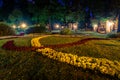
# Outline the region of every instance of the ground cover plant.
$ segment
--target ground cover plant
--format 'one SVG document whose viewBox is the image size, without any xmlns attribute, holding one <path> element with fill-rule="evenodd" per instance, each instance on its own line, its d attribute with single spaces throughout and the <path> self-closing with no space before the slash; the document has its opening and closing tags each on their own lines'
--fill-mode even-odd
<svg viewBox="0 0 120 80">
<path fill-rule="evenodd" d="M 8 51 L 1 49 L 2 53 L 0 55 L 0 61 L 2 61 L 0 65 L 0 78 L 3 79 L 21 79 L 25 80 L 32 79 L 37 80 L 35 79 L 44 80 L 55 80 L 53 79 L 60 80 L 96 80 L 94 79 L 103 80 L 109 80 L 114 79 L 112 80 L 119 79 L 115 76 L 111 76 L 97 72 L 92 71 L 87 69 L 82 68 L 71 65 L 58 61 L 51 59 L 37 52 L 33 51 L 20 51 L 22 52 L 14 51 Z M 106 47 L 104 48 L 109 50 L 110 46 L 116 46 L 114 50 L 117 54 L 119 52 L 119 41 L 118 39 L 116 40 L 108 40 L 110 41 L 102 40 L 99 41 L 95 40 L 89 41 L 84 44 L 76 46 L 75 45 L 70 47 L 59 48 L 55 48 L 56 51 L 60 51 L 64 53 L 71 53 L 74 55 L 83 56 L 94 57 L 94 55 L 95 55 L 97 59 L 99 56 L 106 59 L 109 54 L 109 60 L 115 60 L 119 61 L 119 55 L 115 54 L 117 55 L 114 54 L 114 56 L 117 56 L 112 59 L 113 55 L 111 55 L 112 50 L 107 51 L 110 53 L 103 54 L 107 56 L 100 56 L 100 53 L 98 52 L 99 53 L 98 57 L 96 56 L 94 50 L 89 50 L 94 48 L 93 47 L 93 46 L 96 47 L 96 44 L 101 47 L 98 48 L 103 48 L 102 46 Z M 79 37 L 73 38 L 69 37 L 58 37 L 48 36 L 50 37 L 45 37 L 40 39 L 39 42 L 42 43 L 43 47 L 44 45 L 48 45 L 63 44 L 75 42 L 79 40 L 84 39 L 84 37 Z M 27 38 L 24 38 L 24 40 L 20 38 L 6 40 L 6 41 L 3 40 L 0 41 L 1 42 L 1 46 L 7 41 L 11 40 L 14 40 L 16 46 L 27 46 L 31 47 L 30 43 L 31 37 Z M 77 52 L 74 51 L 81 51 L 81 49 L 85 50 L 87 51 L 83 53 Z M 91 51 L 91 53 L 85 53 L 89 51 Z M 93 45 L 92 46 L 92 47 L 89 46 Z M 50 42 L 51 40 L 51 44 Z M 116 49 L 117 47 L 118 49 Z M 92 53 L 93 51 L 93 55 Z M 88 46 L 90 47 L 87 47 Z M 74 50 L 75 49 L 77 50 Z M 73 53 L 74 52 L 76 53 Z"/>
</svg>

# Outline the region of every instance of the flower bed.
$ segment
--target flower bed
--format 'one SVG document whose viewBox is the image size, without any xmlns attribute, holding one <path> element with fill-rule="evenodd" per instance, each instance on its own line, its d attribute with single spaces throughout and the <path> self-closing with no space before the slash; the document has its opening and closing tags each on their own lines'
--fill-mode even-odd
<svg viewBox="0 0 120 80">
<path fill-rule="evenodd" d="M 39 49 L 46 48 L 46 47 L 54 49 L 54 48 L 58 48 L 69 47 L 70 46 L 83 44 L 88 41 L 93 40 L 106 40 L 108 39 L 96 38 L 88 38 L 74 42 L 70 43 L 62 44 L 52 45 L 44 46 L 39 43 L 39 40 L 42 38 L 47 37 L 49 36 L 41 36 L 43 37 L 38 37 L 31 40 L 31 43 L 32 47 L 21 46 L 17 46 L 15 45 L 13 40 L 9 41 L 8 41 L 4 44 L 3 44 L 2 48 L 8 50 L 21 51 L 29 51 Z"/>
<path fill-rule="evenodd" d="M 120 62 L 116 61 L 111 61 L 107 59 L 103 58 L 99 58 L 87 57 L 82 56 L 84 57 L 82 57 L 68 53 L 66 53 L 58 52 L 52 49 L 50 49 L 58 46 L 63 47 L 63 46 L 63 45 L 63 44 L 57 45 L 55 45 L 57 46 L 51 45 L 55 47 L 48 46 L 50 47 L 50 48 L 46 48 L 42 45 L 40 44 L 39 40 L 44 37 L 48 37 L 46 36 L 41 37 L 33 38 L 31 41 L 31 45 L 34 47 L 30 47 L 20 46 L 22 47 L 15 46 L 14 41 L 12 40 L 5 43 L 2 47 L 3 48 L 9 50 L 24 51 L 28 51 L 35 50 L 40 53 L 43 54 L 43 55 L 55 60 L 57 60 L 61 62 L 64 62 L 75 66 L 84 68 L 85 69 L 89 69 L 94 71 L 98 71 L 102 73 L 103 74 L 107 74 L 113 76 L 117 76 L 120 80 Z M 88 39 L 84 39 L 80 41 L 79 42 L 79 44 L 82 44 L 90 40 L 104 40 L 100 38 L 86 38 Z M 78 44 L 78 42 L 72 42 L 74 43 L 70 43 L 64 44 L 64 47 L 65 46 L 76 45 Z M 62 46 L 59 46 L 61 45 L 62 45 Z"/>
<path fill-rule="evenodd" d="M 82 57 L 68 53 L 66 53 L 58 52 L 52 49 L 48 48 L 44 48 L 42 49 L 37 49 L 36 51 L 44 55 L 45 56 L 46 56 L 52 59 L 67 63 L 75 66 L 84 68 L 85 69 L 89 69 L 94 71 L 98 71 L 102 73 L 103 74 L 107 74 L 113 76 L 117 76 L 120 80 L 120 62 L 116 61 L 111 61 L 107 59 L 103 58 L 99 58 L 87 57 L 82 56 L 84 57 Z M 37 42 L 39 42 L 39 38 L 40 39 L 44 37 L 40 37 L 38 38 L 33 38 L 33 40 L 31 40 L 31 44 L 35 46 L 33 47 L 41 47 L 41 44 Z M 84 42 L 91 40 L 95 40 L 93 39 L 85 39 L 87 40 L 82 40 L 81 43 L 86 43 Z M 94 39 L 97 40 L 97 38 Z M 33 41 L 35 42 L 32 42 Z"/>
<path fill-rule="evenodd" d="M 19 45 L 19 47 L 15 45 L 13 40 L 9 41 L 8 41 L 4 44 L 3 44 L 2 48 L 7 50 L 18 51 L 30 51 L 34 48 L 22 46 L 20 47 Z"/>
</svg>

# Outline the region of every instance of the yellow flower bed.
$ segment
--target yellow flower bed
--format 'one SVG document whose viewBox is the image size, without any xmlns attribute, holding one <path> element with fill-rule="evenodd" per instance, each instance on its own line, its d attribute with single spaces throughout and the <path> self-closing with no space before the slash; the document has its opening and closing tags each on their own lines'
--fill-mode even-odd
<svg viewBox="0 0 120 80">
<path fill-rule="evenodd" d="M 31 40 L 31 45 L 34 47 L 42 47 L 44 45 L 41 45 L 39 41 L 41 38 L 47 37 L 49 36 L 44 36 L 40 37 L 34 38 Z"/>
<path fill-rule="evenodd" d="M 38 49 L 35 51 L 39 52 L 45 56 L 46 56 L 52 59 L 57 60 L 61 62 L 64 62 L 75 66 L 85 68 L 83 69 L 88 69 L 100 71 L 101 73 L 110 75 L 112 76 L 117 75 L 118 78 L 120 78 L 120 62 L 116 61 L 111 61 L 107 59 L 103 58 L 99 58 L 87 57 L 82 56 L 84 57 L 82 57 L 68 53 L 66 53 L 58 52 L 52 49 L 48 48 L 43 48 L 45 49 Z M 39 43 L 39 39 L 43 38 L 44 37 L 40 37 L 38 38 L 33 38 L 31 41 L 32 46 L 37 47 L 43 46 Z"/>
</svg>

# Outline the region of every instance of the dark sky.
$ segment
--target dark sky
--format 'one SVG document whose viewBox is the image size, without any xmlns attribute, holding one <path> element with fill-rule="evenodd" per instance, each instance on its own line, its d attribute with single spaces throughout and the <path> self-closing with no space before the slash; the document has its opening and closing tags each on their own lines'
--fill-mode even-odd
<svg viewBox="0 0 120 80">
<path fill-rule="evenodd" d="M 3 5 L 3 1 L 1 0 L 0 1 L 0 7 L 4 6 Z"/>
</svg>

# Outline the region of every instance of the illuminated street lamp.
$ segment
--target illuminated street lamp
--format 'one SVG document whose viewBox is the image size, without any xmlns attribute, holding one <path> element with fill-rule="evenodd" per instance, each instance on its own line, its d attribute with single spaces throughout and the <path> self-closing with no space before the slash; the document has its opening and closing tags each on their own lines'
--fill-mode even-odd
<svg viewBox="0 0 120 80">
<path fill-rule="evenodd" d="M 60 25 L 56 24 L 56 28 L 59 28 L 59 26 Z"/>
<path fill-rule="evenodd" d="M 11 26 L 15 29 L 16 27 L 16 25 Z"/>
<path fill-rule="evenodd" d="M 27 28 L 27 24 L 25 23 L 21 23 L 20 27 L 23 31 L 24 33 L 26 28 Z"/>
<path fill-rule="evenodd" d="M 59 29 L 60 27 L 60 25 L 59 24 L 55 24 L 54 27 L 55 29 Z"/>
<path fill-rule="evenodd" d="M 28 26 L 24 23 L 22 23 L 21 26 L 21 28 L 26 28 Z"/>
</svg>

